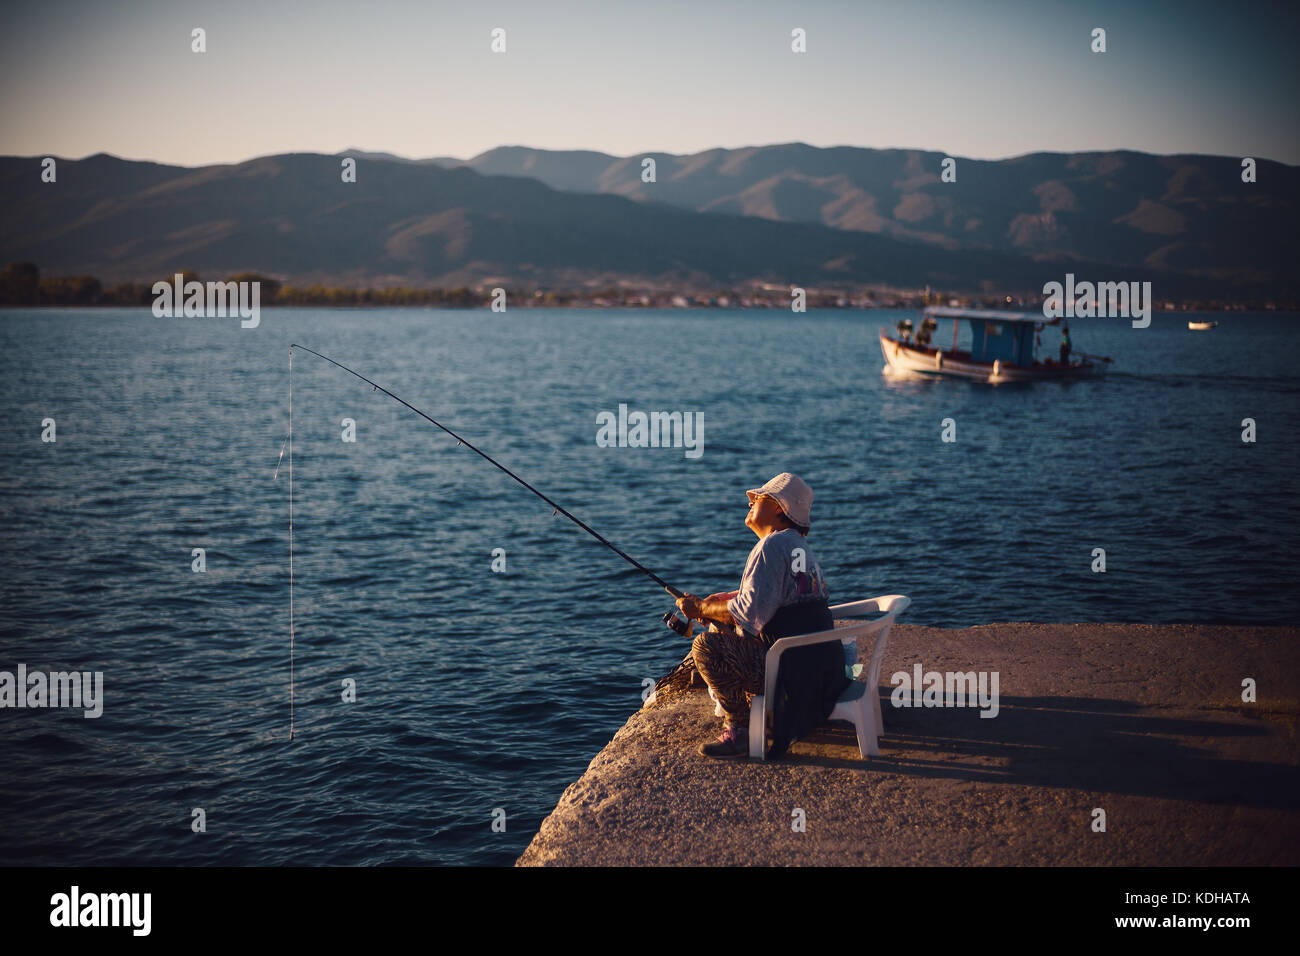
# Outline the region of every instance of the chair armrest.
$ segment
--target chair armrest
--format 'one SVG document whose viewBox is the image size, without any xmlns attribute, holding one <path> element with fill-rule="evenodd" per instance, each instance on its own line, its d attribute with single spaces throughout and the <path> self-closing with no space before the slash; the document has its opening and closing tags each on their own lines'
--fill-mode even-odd
<svg viewBox="0 0 1300 956">
<path fill-rule="evenodd" d="M 900 614 L 910 606 L 910 599 L 903 595 L 886 595 L 870 599 L 831 606 L 830 610 L 833 618 L 838 619 L 856 616 L 866 613 L 889 613 Z"/>
</svg>

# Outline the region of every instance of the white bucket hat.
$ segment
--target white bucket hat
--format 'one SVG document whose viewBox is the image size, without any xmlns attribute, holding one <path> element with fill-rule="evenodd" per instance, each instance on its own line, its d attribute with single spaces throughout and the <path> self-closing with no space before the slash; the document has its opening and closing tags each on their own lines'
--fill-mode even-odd
<svg viewBox="0 0 1300 956">
<path fill-rule="evenodd" d="M 770 496 L 780 504 L 782 510 L 791 521 L 803 527 L 811 527 L 810 513 L 813 496 L 811 488 L 799 477 L 788 472 L 777 475 L 761 487 L 746 492 L 751 502 L 760 495 Z"/>
</svg>

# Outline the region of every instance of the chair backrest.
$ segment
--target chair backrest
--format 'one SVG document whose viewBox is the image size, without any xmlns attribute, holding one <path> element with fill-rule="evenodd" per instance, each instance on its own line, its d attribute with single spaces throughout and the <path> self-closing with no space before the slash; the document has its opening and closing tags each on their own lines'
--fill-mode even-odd
<svg viewBox="0 0 1300 956">
<path fill-rule="evenodd" d="M 902 595 L 887 595 L 867 600 L 832 606 L 830 610 L 834 619 L 852 618 L 864 613 L 879 612 L 882 616 L 846 627 L 780 639 L 768 650 L 765 660 L 765 699 L 773 702 L 780 655 L 786 650 L 799 646 L 837 640 L 847 645 L 853 643 L 860 647 L 864 638 L 873 638 L 873 648 L 870 664 L 867 670 L 869 680 L 877 682 L 889 630 L 895 620 L 910 604 L 910 599 Z"/>
</svg>

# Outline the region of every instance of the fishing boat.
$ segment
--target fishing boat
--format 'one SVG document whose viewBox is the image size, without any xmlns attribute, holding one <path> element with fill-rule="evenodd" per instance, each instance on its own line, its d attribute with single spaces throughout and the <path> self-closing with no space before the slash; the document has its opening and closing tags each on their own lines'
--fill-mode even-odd
<svg viewBox="0 0 1300 956">
<path fill-rule="evenodd" d="M 1188 330 L 1210 330 L 1218 326 L 1218 321 L 1188 321 Z"/>
<path fill-rule="evenodd" d="M 1037 356 L 1038 333 L 1047 326 L 1060 324 L 1061 318 L 1048 318 L 1037 314 L 932 306 L 922 310 L 920 327 L 914 340 L 910 319 L 898 323 L 896 336 L 883 327 L 880 331 L 880 344 L 886 363 L 884 371 L 891 374 L 910 373 L 951 376 L 991 383 L 1070 379 L 1101 374 L 1112 359 L 1076 352 L 1069 353 L 1064 362 L 1051 359 L 1039 360 Z M 952 345 L 945 350 L 930 341 L 940 318 L 953 320 Z M 968 349 L 957 348 L 961 320 L 969 321 L 972 341 Z"/>
</svg>

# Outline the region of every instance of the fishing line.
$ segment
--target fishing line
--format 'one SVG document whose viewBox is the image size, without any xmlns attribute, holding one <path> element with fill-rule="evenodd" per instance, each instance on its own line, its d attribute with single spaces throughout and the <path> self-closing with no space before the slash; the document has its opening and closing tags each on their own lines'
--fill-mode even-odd
<svg viewBox="0 0 1300 956">
<path fill-rule="evenodd" d="M 289 354 L 289 740 L 294 739 L 294 350 L 290 345 Z"/>
<path fill-rule="evenodd" d="M 289 430 L 282 445 L 273 477 L 273 481 L 277 480 L 280 465 L 284 457 L 286 444 L 289 451 L 288 476 L 289 480 L 289 598 L 291 645 L 291 676 L 290 689 L 291 723 L 289 739 L 293 740 L 294 732 L 294 609 L 293 526 L 292 441 L 293 411 L 292 346 L 289 351 Z"/>
<path fill-rule="evenodd" d="M 289 589 L 291 642 L 291 686 L 290 690 L 291 716 L 290 741 L 293 739 L 294 725 L 294 596 L 293 541 L 293 456 L 292 437 L 293 415 L 293 351 L 291 346 L 289 353 L 289 432 L 288 436 L 289 454 L 289 557 L 290 585 Z"/>
<path fill-rule="evenodd" d="M 443 425 L 390 391 L 377 384 L 354 370 L 322 354 L 304 346 L 290 344 L 290 367 L 292 371 L 292 349 L 298 348 L 325 360 L 372 386 L 376 390 L 382 392 L 416 413 L 449 435 L 503 472 L 529 491 L 553 507 L 553 514 L 561 514 L 676 597 L 680 598 L 684 593 L 670 585 L 660 577 L 617 547 L 585 523 L 516 474 L 486 454 L 460 435 Z M 290 439 L 290 484 L 292 488 L 292 443 Z"/>
</svg>

